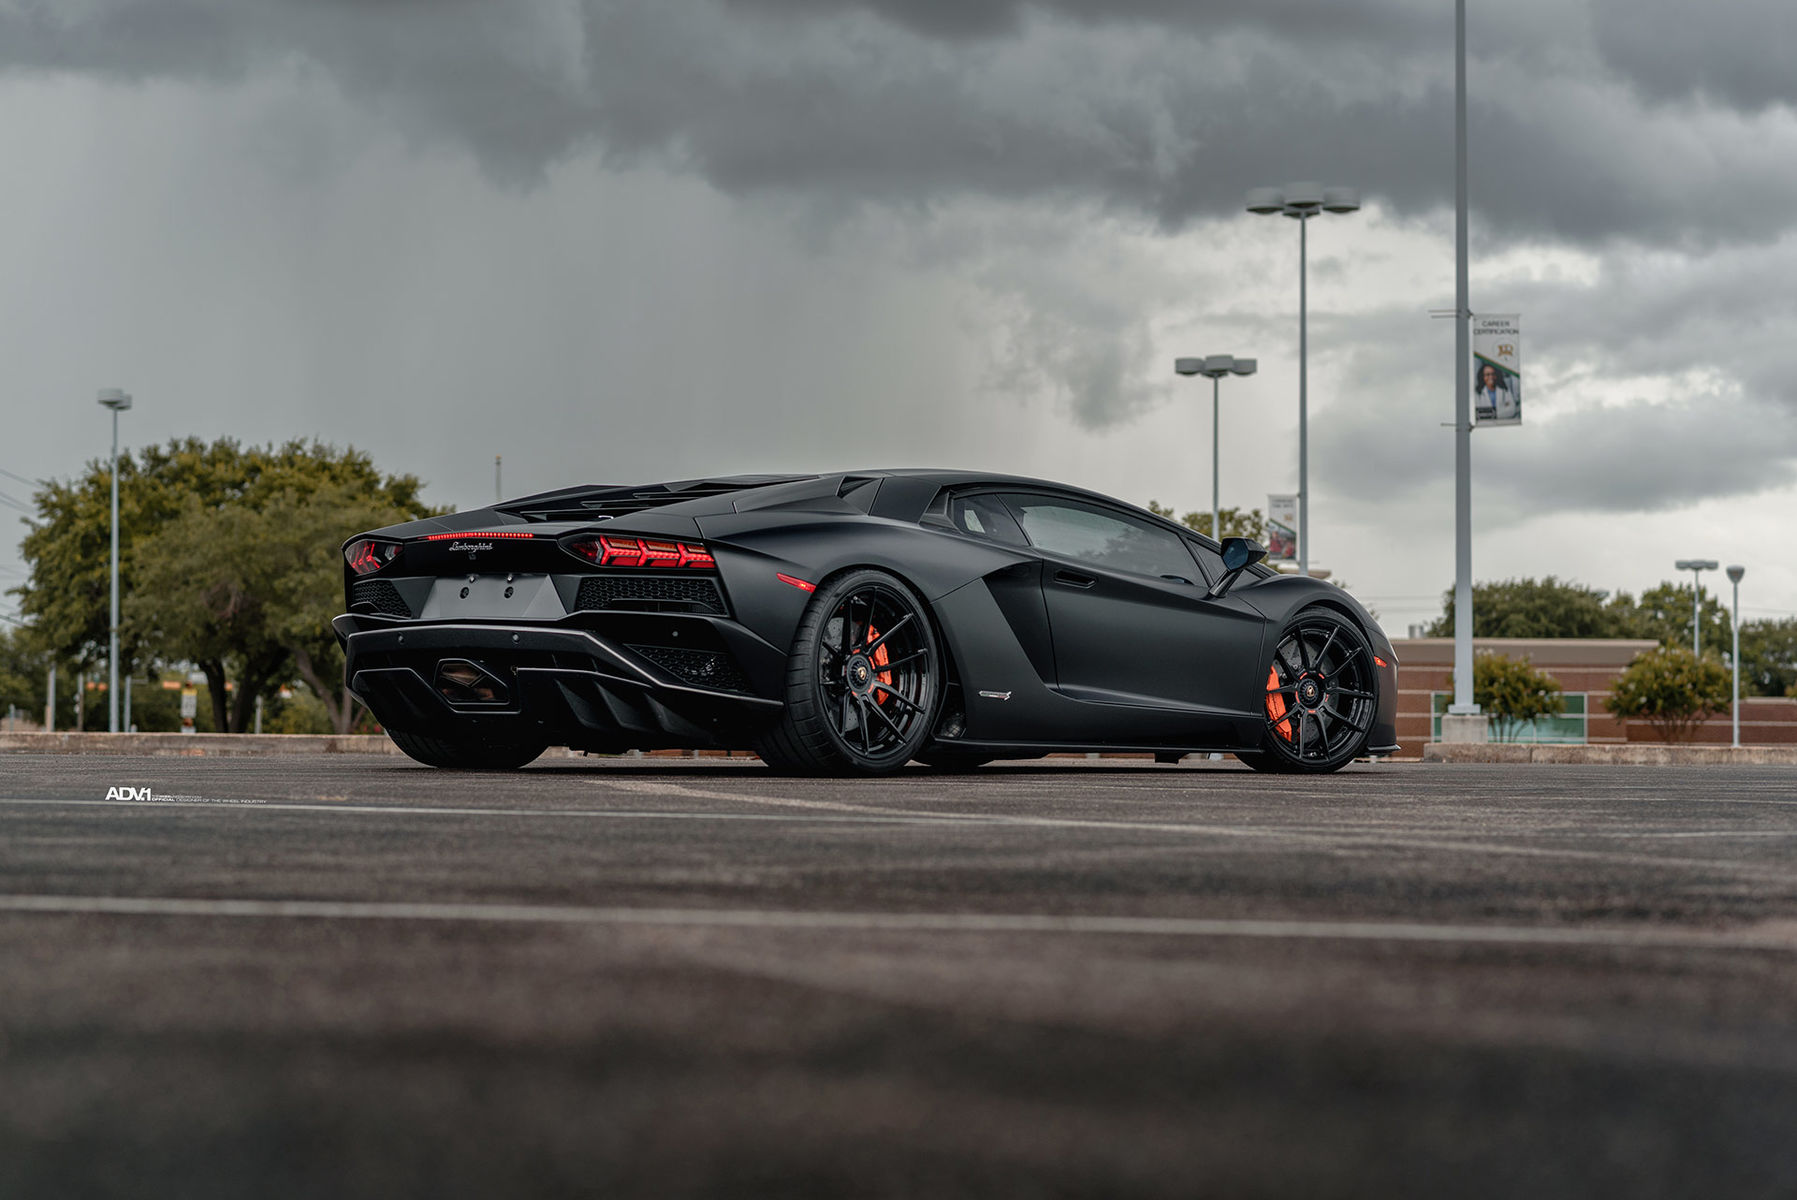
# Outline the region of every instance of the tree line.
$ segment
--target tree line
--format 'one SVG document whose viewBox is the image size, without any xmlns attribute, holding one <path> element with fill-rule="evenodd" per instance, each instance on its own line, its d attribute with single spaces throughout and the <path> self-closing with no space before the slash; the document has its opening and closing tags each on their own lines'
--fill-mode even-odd
<svg viewBox="0 0 1797 1200">
<path fill-rule="evenodd" d="M 1500 638 L 1628 638 L 1656 640 L 1667 650 L 1689 650 L 1692 643 L 1693 587 L 1665 582 L 1634 597 L 1626 592 L 1610 593 L 1550 576 L 1542 579 L 1515 579 L 1474 584 L 1474 636 Z M 1743 695 L 1782 696 L 1797 695 L 1797 618 L 1743 621 L 1741 628 L 1741 683 Z M 1729 612 L 1711 588 L 1704 591 L 1699 609 L 1700 643 L 1703 659 L 1725 663 L 1730 653 L 1732 633 Z M 1448 637 L 1454 634 L 1454 596 L 1451 588 L 1443 596 L 1444 615 L 1427 628 L 1428 636 Z"/>
<path fill-rule="evenodd" d="M 259 447 L 189 438 L 120 455 L 119 520 L 121 589 L 120 675 L 192 666 L 207 678 L 213 728 L 242 733 L 253 720 L 257 702 L 296 684 L 320 707 L 330 728 L 347 733 L 356 723 L 356 710 L 342 679 L 342 656 L 329 622 L 342 608 L 341 542 L 356 532 L 439 513 L 421 500 L 422 483 L 414 476 L 382 474 L 362 451 L 299 441 Z M 0 703 L 41 712 L 45 674 L 53 661 L 70 673 L 105 669 L 110 615 L 110 462 L 94 461 L 74 480 L 48 482 L 33 495 L 36 511 L 20 549 L 30 571 L 28 582 L 12 590 L 27 625 L 9 630 L 0 644 Z"/>
</svg>

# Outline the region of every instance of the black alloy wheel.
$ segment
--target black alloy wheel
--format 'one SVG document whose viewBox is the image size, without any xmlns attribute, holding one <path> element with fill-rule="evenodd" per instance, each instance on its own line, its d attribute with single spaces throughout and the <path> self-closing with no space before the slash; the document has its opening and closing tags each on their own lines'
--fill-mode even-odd
<svg viewBox="0 0 1797 1200">
<path fill-rule="evenodd" d="M 1340 769 L 1363 752 L 1377 712 L 1377 676 L 1372 651 L 1363 633 L 1351 620 L 1330 609 L 1310 608 L 1297 613 L 1282 631 L 1264 685 L 1262 753 L 1241 756 L 1251 766 L 1259 770 L 1322 774 Z"/>
<path fill-rule="evenodd" d="M 780 721 L 754 748 L 775 769 L 808 774 L 882 774 L 902 768 L 928 740 L 941 699 L 941 653 L 924 602 L 902 581 L 883 571 L 858 569 L 820 586 L 799 625 L 789 659 L 786 704 Z"/>
</svg>

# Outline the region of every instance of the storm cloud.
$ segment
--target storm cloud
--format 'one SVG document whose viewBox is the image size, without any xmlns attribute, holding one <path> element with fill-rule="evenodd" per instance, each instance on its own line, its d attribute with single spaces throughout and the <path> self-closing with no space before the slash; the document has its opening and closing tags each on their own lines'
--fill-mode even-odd
<svg viewBox="0 0 1797 1200">
<path fill-rule="evenodd" d="M 1426 310 L 1452 304 L 1452 6 L 1435 0 L 564 0 L 510 6 L 460 0 L 0 0 L 0 82 L 14 99 L 0 145 L 20 165 L 0 253 L 17 387 L 66 391 L 109 362 L 182 392 L 193 427 L 348 438 L 423 460 L 402 465 L 468 490 L 469 436 L 498 440 L 482 406 L 496 393 L 541 419 L 606 433 L 542 448 L 539 485 L 631 469 L 619 446 L 656 446 L 663 470 L 949 460 L 1049 474 L 1075 466 L 1114 490 L 1192 488 L 1197 393 L 1169 373 L 1174 352 L 1259 354 L 1262 377 L 1233 386 L 1224 421 L 1238 501 L 1294 486 L 1296 229 L 1241 212 L 1246 188 L 1304 178 L 1359 186 L 1368 208 L 1311 229 L 1313 511 L 1337 545 L 1360 544 L 1446 498 L 1453 338 Z M 1797 455 L 1797 399 L 1785 347 L 1797 318 L 1797 43 L 1790 4 L 1748 0 L 1701 8 L 1669 0 L 1524 0 L 1470 8 L 1474 309 L 1524 313 L 1529 424 L 1475 439 L 1481 512 L 1520 528 L 1546 513 L 1688 513 L 1730 497 L 1790 495 Z M 259 378 L 290 417 L 236 405 L 240 379 Z M 131 179 L 129 207 L 105 182 Z M 83 281 L 118 272 L 103 296 Z"/>
<path fill-rule="evenodd" d="M 1313 176 L 1359 184 L 1396 214 L 1423 214 L 1450 201 L 1452 31 L 1446 6 L 1410 0 L 1183 3 L 966 0 L 569 0 L 539 4 L 214 0 L 17 0 L 0 7 L 0 67 L 138 80 L 166 77 L 224 82 L 275 69 L 313 69 L 414 134 L 464 145 L 496 178 L 527 184 L 573 153 L 674 163 L 733 193 L 767 191 L 852 202 L 919 204 L 973 194 L 1015 199 L 1073 197 L 1148 216 L 1168 227 L 1236 211 L 1246 182 Z M 1531 2 L 1476 16 L 1472 38 L 1477 205 L 1490 230 L 1520 236 L 1668 241 L 1773 237 L 1797 202 L 1797 135 L 1790 120 L 1789 6 L 1740 3 L 1697 20 L 1675 4 Z M 1725 191 L 1707 185 L 1720 171 L 1740 181 Z"/>
</svg>

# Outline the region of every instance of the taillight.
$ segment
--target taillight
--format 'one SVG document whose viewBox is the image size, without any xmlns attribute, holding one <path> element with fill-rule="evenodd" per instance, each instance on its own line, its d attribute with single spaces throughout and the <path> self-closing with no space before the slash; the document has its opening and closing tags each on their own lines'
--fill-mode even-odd
<svg viewBox="0 0 1797 1200">
<path fill-rule="evenodd" d="M 365 539 L 359 539 L 345 547 L 344 554 L 350 569 L 358 576 L 368 575 L 381 569 L 393 560 L 399 552 L 400 546 L 396 543 Z"/>
<path fill-rule="evenodd" d="M 700 543 L 605 535 L 573 539 L 563 543 L 565 549 L 590 563 L 605 567 L 629 567 L 715 569 L 716 563 L 711 553 Z"/>
</svg>

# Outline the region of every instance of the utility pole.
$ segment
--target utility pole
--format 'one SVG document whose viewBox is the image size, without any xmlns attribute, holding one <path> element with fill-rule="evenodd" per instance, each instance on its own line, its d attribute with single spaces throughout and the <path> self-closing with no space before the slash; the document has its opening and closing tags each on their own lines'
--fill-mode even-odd
<svg viewBox="0 0 1797 1200">
<path fill-rule="evenodd" d="M 1731 664 L 1732 668 L 1732 748 L 1740 749 L 1740 713 L 1739 586 L 1744 574 L 1744 567 L 1740 565 L 1730 565 L 1725 572 L 1733 585 L 1732 644 Z"/>
<path fill-rule="evenodd" d="M 120 732 L 119 709 L 119 633 L 120 615 L 119 544 L 118 420 L 120 412 L 129 410 L 133 403 L 132 396 L 119 389 L 102 389 L 98 394 L 98 403 L 112 412 L 111 502 L 111 580 L 109 642 L 109 679 L 108 698 L 109 732 Z"/>
<path fill-rule="evenodd" d="M 1489 730 L 1474 699 L 1473 608 L 1471 528 L 1470 436 L 1472 431 L 1468 216 L 1469 205 L 1468 168 L 1465 0 L 1456 0 L 1456 75 L 1455 79 L 1456 185 L 1455 420 L 1455 553 L 1454 698 L 1442 722 L 1443 741 L 1486 741 Z"/>
<path fill-rule="evenodd" d="M 503 499 L 503 495 L 501 482 L 502 472 L 502 456 L 496 454 L 495 459 L 495 503 L 499 502 Z"/>
</svg>

